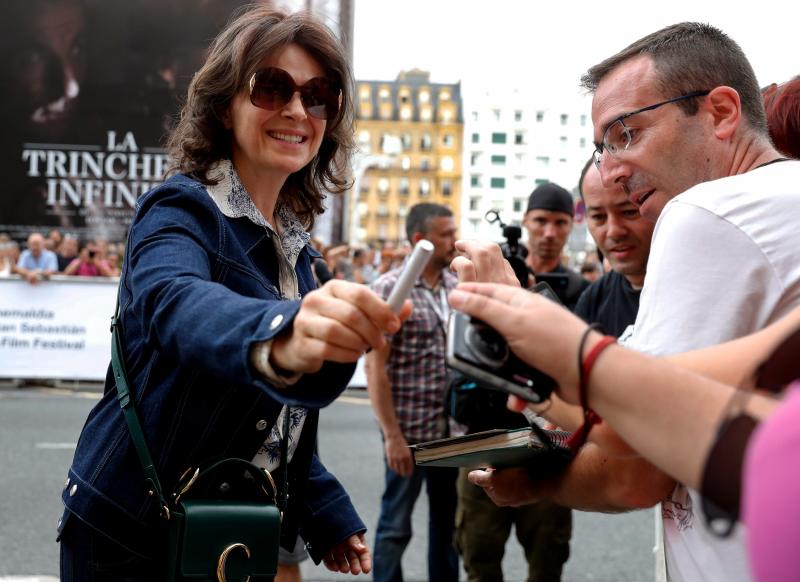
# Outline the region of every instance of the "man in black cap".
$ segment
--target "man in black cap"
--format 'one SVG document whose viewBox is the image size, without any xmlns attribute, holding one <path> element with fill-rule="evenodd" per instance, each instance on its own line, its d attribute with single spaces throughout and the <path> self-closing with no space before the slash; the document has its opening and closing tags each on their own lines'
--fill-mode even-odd
<svg viewBox="0 0 800 582">
<path fill-rule="evenodd" d="M 554 183 L 544 183 L 535 188 L 529 197 L 527 209 L 522 223 L 528 234 L 528 254 L 526 260 L 528 268 L 538 281 L 545 281 L 551 286 L 566 307 L 573 310 L 583 290 L 588 287 L 589 282 L 574 271 L 561 264 L 561 255 L 572 228 L 574 209 L 572 197 L 568 191 Z"/>
</svg>

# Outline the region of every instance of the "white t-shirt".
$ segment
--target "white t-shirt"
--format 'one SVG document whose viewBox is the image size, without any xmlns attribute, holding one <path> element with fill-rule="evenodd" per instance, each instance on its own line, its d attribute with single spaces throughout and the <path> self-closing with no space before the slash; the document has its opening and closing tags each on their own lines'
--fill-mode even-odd
<svg viewBox="0 0 800 582">
<path fill-rule="evenodd" d="M 629 347 L 655 355 L 677 353 L 716 344 L 752 333 L 779 319 L 800 303 L 800 162 L 788 161 L 773 164 L 739 175 L 699 184 L 673 199 L 666 205 L 655 227 L 645 283 L 634 328 L 624 343 Z M 750 580 L 741 525 L 730 538 L 720 539 L 709 530 L 702 514 L 699 494 L 680 485 L 662 506 L 668 578 L 673 582 L 705 580 Z"/>
</svg>

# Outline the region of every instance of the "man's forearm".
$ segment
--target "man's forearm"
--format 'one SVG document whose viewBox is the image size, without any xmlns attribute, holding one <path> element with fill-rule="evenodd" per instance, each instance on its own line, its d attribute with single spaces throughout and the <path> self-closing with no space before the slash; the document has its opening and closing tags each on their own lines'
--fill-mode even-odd
<svg viewBox="0 0 800 582">
<path fill-rule="evenodd" d="M 674 480 L 643 459 L 635 456 L 616 456 L 591 443 L 583 447 L 578 455 L 562 474 L 541 483 L 541 496 L 564 506 L 587 511 L 612 512 L 621 512 L 650 507 L 659 502 L 671 492 L 675 484 Z"/>
</svg>

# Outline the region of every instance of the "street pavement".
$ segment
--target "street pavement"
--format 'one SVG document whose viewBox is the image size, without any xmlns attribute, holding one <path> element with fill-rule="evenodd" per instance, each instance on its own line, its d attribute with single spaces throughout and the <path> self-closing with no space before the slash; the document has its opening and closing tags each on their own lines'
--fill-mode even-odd
<svg viewBox="0 0 800 582">
<path fill-rule="evenodd" d="M 0 582 L 54 582 L 58 575 L 58 547 L 55 541 L 56 522 L 61 513 L 59 493 L 74 451 L 74 445 L 87 414 L 99 396 L 97 390 L 64 390 L 25 388 L 0 388 L 0 559 Z M 344 484 L 361 516 L 370 529 L 366 538 L 371 548 L 383 484 L 382 447 L 378 429 L 363 391 L 351 390 L 322 413 L 319 448 L 322 461 Z M 562 580 L 616 582 L 653 580 L 653 511 L 648 510 L 621 515 L 610 515 L 576 512 L 571 554 Z M 426 580 L 427 500 L 423 491 L 415 509 L 413 520 L 414 536 L 404 556 L 403 568 L 406 582 Z M 503 563 L 505 578 L 508 582 L 525 580 L 527 569 L 523 555 L 512 533 Z M 332 573 L 306 560 L 301 567 L 306 581 L 344 581 L 352 577 Z M 370 581 L 370 575 L 356 578 Z"/>
</svg>

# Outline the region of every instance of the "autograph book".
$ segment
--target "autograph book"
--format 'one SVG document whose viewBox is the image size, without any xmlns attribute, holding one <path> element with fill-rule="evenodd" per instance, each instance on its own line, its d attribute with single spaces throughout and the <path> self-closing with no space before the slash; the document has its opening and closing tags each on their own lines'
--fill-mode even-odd
<svg viewBox="0 0 800 582">
<path fill-rule="evenodd" d="M 564 468 L 572 456 L 565 442 L 571 433 L 563 431 L 545 431 L 552 441 L 552 448 L 543 443 L 530 427 L 516 429 L 498 429 L 410 445 L 416 465 L 451 467 L 463 467 L 468 469 L 487 468 L 501 468 L 515 466 L 528 466 L 547 473 Z"/>
</svg>

